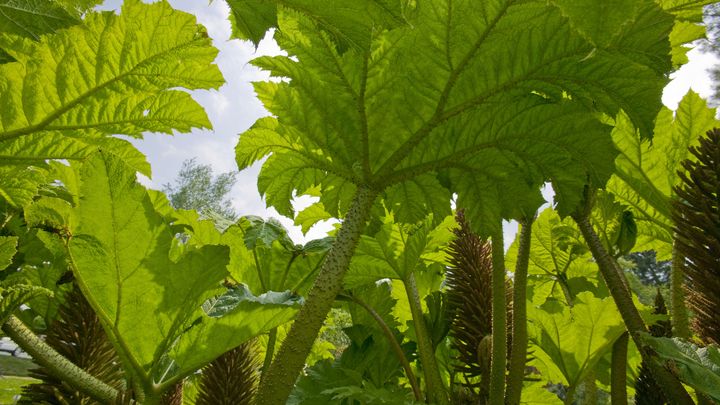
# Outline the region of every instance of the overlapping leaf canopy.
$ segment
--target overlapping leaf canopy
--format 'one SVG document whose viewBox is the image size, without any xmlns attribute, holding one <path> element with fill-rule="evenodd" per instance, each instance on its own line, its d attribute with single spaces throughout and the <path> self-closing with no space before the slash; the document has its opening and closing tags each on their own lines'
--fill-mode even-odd
<svg viewBox="0 0 720 405">
<path fill-rule="evenodd" d="M 674 196 L 672 189 L 679 181 L 678 172 L 684 159 L 695 159 L 688 151 L 688 147 L 696 145 L 705 132 L 718 125 L 714 109 L 708 108 L 706 102 L 691 90 L 680 102 L 676 112 L 664 107 L 658 114 L 655 125 L 655 135 L 652 141 L 637 139 L 635 126 L 624 116 L 619 116 L 612 136 L 621 154 L 616 159 L 616 173 L 607 184 L 607 189 L 614 194 L 617 200 L 631 208 L 637 220 L 639 234 L 637 250 L 657 250 L 659 259 L 665 260 L 670 258 L 672 247 L 671 201 Z"/>
<path fill-rule="evenodd" d="M 321 201 L 330 215 L 343 215 L 357 185 L 382 190 L 399 220 L 413 222 L 448 205 L 453 193 L 475 227 L 486 235 L 497 229 L 500 218 L 518 217 L 534 211 L 542 200 L 537 187 L 545 181 L 552 180 L 561 212 L 567 213 L 578 203 L 583 186 L 589 181 L 600 186 L 610 177 L 616 152 L 609 135 L 610 128 L 599 121 L 600 114 L 617 115 L 622 109 L 644 136 L 651 135 L 667 73 L 672 67 L 670 33 L 675 25 L 673 15 L 651 0 L 615 2 L 614 19 L 608 20 L 601 6 L 586 7 L 581 14 L 572 2 L 494 0 L 486 2 L 434 0 L 407 4 L 368 1 L 367 7 L 387 6 L 381 14 L 366 13 L 364 18 L 349 18 L 343 6 L 321 2 L 283 1 L 283 6 L 267 5 L 267 27 L 277 22 L 276 40 L 291 56 L 261 57 L 252 63 L 290 81 L 256 83 L 256 93 L 275 117 L 261 119 L 241 137 L 236 153 L 241 169 L 269 154 L 257 184 L 269 203 L 286 215 L 292 215 L 291 198 L 318 184 L 322 189 Z M 260 2 L 232 2 L 237 35 L 258 40 L 260 27 L 243 26 L 238 15 L 251 12 Z M 690 9 L 699 9 L 698 2 L 682 4 Z M 365 41 L 349 40 L 364 33 Z"/>
</svg>

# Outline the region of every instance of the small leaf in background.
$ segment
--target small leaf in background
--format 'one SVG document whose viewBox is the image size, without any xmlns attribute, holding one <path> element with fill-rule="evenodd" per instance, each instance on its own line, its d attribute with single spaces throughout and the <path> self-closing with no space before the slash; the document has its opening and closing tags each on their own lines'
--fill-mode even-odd
<svg viewBox="0 0 720 405">
<path fill-rule="evenodd" d="M 12 260 L 17 251 L 17 247 L 18 237 L 12 236 L 0 236 L 0 270 L 6 269 L 12 262 Z"/>
<path fill-rule="evenodd" d="M 17 283 L 19 284 L 13 284 L 0 286 L 0 324 L 4 324 L 18 307 L 34 297 L 42 295 L 52 296 L 52 291 L 38 286 Z"/>
<path fill-rule="evenodd" d="M 622 256 L 629 254 L 637 241 L 637 228 L 632 211 L 626 210 L 622 214 L 621 224 L 615 244 L 619 255 Z"/>
<path fill-rule="evenodd" d="M 253 249 L 259 245 L 272 246 L 273 241 L 278 241 L 284 247 L 290 250 L 294 248 L 294 243 L 289 237 L 285 228 L 276 218 L 270 218 L 266 220 L 259 217 L 253 216 L 247 216 L 243 218 L 248 221 L 250 225 L 245 232 L 245 242 L 248 248 Z"/>
<path fill-rule="evenodd" d="M 322 203 L 318 202 L 309 206 L 297 214 L 294 221 L 295 225 L 301 226 L 301 229 L 304 234 L 308 232 L 312 226 L 321 221 L 330 219 L 333 217 L 328 213 L 327 213 Z"/>
<path fill-rule="evenodd" d="M 263 304 L 272 304 L 292 306 L 298 306 L 303 304 L 303 298 L 289 291 L 281 292 L 270 291 L 255 297 L 243 283 L 242 285 L 232 287 L 227 292 L 220 296 L 206 301 L 203 305 L 203 309 L 208 316 L 216 318 L 221 317 L 231 312 L 243 302 L 249 302 Z"/>
<path fill-rule="evenodd" d="M 564 383 L 572 387 L 577 386 L 583 379 L 589 370 L 593 368 L 604 354 L 610 351 L 614 342 L 625 330 L 622 319 L 612 298 L 599 299 L 589 292 L 583 292 L 577 295 L 575 304 L 572 308 L 558 303 L 551 308 L 547 306 L 535 307 L 528 307 L 529 330 L 530 340 L 537 348 L 533 355 L 537 358 L 530 363 L 539 369 L 546 379 L 555 377 L 558 371 L 562 376 Z"/>
</svg>

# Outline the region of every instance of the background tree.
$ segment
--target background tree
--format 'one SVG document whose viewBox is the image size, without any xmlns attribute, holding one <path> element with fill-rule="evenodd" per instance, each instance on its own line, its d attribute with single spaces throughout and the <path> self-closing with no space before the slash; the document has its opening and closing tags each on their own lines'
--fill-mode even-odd
<svg viewBox="0 0 720 405">
<path fill-rule="evenodd" d="M 199 212 L 208 211 L 213 211 L 229 219 L 236 219 L 237 215 L 232 207 L 231 202 L 226 196 L 237 181 L 235 172 L 224 173 L 214 176 L 213 170 L 210 165 L 198 164 L 195 158 L 185 160 L 173 184 L 167 183 L 163 186 L 163 190 L 167 195 L 172 206 L 177 209 L 191 209 Z"/>
<path fill-rule="evenodd" d="M 631 268 L 631 270 L 640 280 L 643 284 L 653 286 L 658 286 L 668 283 L 671 264 L 670 261 L 657 261 L 655 251 L 649 250 L 651 251 L 635 252 L 628 255 L 625 257 L 635 263 L 635 267 Z"/>
<path fill-rule="evenodd" d="M 720 57 L 720 2 L 705 6 L 703 21 L 706 26 L 706 39 L 700 43 L 700 48 L 703 52 L 710 53 Z M 713 92 L 710 98 L 711 103 L 715 105 L 720 104 L 720 64 L 715 63 L 708 71 L 713 82 Z"/>
</svg>

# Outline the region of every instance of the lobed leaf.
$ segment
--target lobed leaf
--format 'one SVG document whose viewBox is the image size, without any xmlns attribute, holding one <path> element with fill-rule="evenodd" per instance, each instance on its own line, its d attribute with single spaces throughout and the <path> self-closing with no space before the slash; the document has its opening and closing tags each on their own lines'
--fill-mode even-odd
<svg viewBox="0 0 720 405">
<path fill-rule="evenodd" d="M 43 36 L 36 42 L 9 35 L 0 36 L 0 47 L 18 61 L 0 65 L 0 176 L 18 176 L 15 182 L 2 182 L 6 189 L 0 194 L 13 205 L 25 205 L 44 179 L 27 173 L 33 167 L 43 168 L 49 159 L 82 160 L 99 148 L 115 152 L 144 174 L 150 175 L 150 168 L 144 156 L 126 141 L 112 137 L 117 134 L 139 137 L 147 131 L 169 133 L 211 126 L 206 114 L 185 90 L 217 88 L 222 82 L 222 76 L 213 61 L 217 53 L 202 27 L 196 24 L 193 16 L 171 9 L 167 3 L 144 4 L 136 0 L 129 0 L 123 5 L 121 13 L 88 13 L 81 24 Z M 92 2 L 66 1 L 68 7 L 84 7 Z M 34 0 L 27 7 L 38 2 Z"/>
<path fill-rule="evenodd" d="M 577 385 L 596 364 L 604 354 L 610 351 L 613 343 L 625 330 L 624 324 L 612 298 L 601 299 L 593 297 L 591 293 L 585 292 L 578 295 L 576 304 L 571 308 L 560 304 L 554 305 L 549 303 L 539 308 L 529 307 L 530 330 L 530 341 L 537 347 L 535 364 L 545 369 L 546 378 L 552 375 L 553 369 L 559 371 L 564 378 L 564 382 L 572 387 Z"/>
<path fill-rule="evenodd" d="M 403 13 L 406 24 L 392 25 L 387 31 L 375 30 L 367 34 L 368 47 L 346 47 L 312 8 L 278 7 L 276 39 L 289 56 L 261 57 L 252 62 L 284 81 L 256 83 L 257 95 L 276 118 L 264 118 L 240 138 L 236 155 L 241 168 L 270 154 L 260 173 L 259 188 L 268 203 L 285 215 L 292 216 L 291 198 L 314 186 L 322 186 L 321 201 L 329 214 L 343 216 L 356 186 L 365 185 L 386 193 L 386 203 L 398 220 L 413 223 L 431 209 L 439 219 L 448 211 L 450 195 L 457 194 L 457 203 L 465 207 L 474 227 L 484 236 L 494 232 L 502 219 L 528 216 L 543 202 L 537 189 L 546 181 L 552 181 L 562 215 L 570 213 L 579 202 L 589 174 L 593 184 L 604 184 L 612 173 L 616 151 L 609 138 L 610 127 L 599 122 L 597 111 L 614 116 L 623 109 L 643 135 L 650 136 L 666 74 L 671 68 L 669 39 L 674 17 L 650 0 L 625 1 L 614 19 L 606 19 L 600 5 L 586 12 L 588 26 L 580 26 L 578 9 L 564 1 L 560 8 L 543 1 L 517 2 L 497 0 L 478 5 L 469 1 L 451 2 L 436 0 Z M 333 15 L 333 24 L 350 26 L 357 21 L 330 6 L 322 11 Z M 384 20 L 365 14 L 381 28 Z M 250 13 L 255 5 L 244 8 L 238 3 L 235 8 Z"/>
</svg>

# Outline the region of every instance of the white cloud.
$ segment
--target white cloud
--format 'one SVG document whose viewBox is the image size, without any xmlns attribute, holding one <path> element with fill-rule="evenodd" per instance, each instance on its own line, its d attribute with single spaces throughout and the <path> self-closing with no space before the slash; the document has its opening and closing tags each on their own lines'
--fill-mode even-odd
<svg viewBox="0 0 720 405">
<path fill-rule="evenodd" d="M 696 48 L 688 52 L 689 59 L 689 63 L 684 65 L 670 76 L 672 80 L 666 87 L 663 94 L 663 103 L 671 109 L 675 110 L 683 96 L 691 89 L 706 99 L 712 94 L 712 81 L 708 73 L 708 69 L 720 62 L 716 56 L 712 54 L 702 53 Z"/>
</svg>

